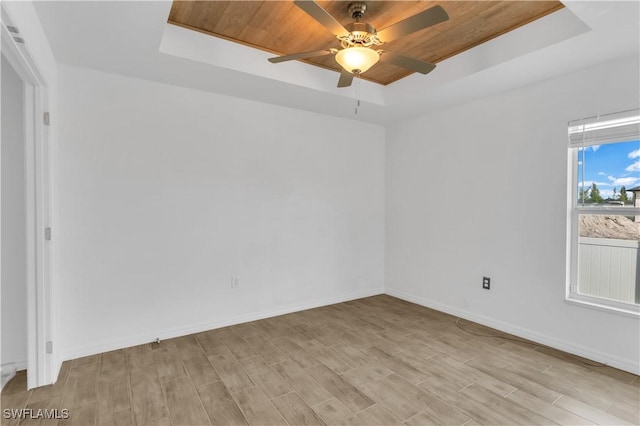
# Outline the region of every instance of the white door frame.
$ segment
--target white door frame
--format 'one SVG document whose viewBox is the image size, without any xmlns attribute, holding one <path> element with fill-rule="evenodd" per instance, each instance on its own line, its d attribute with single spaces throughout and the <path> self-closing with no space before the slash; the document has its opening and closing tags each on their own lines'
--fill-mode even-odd
<svg viewBox="0 0 640 426">
<path fill-rule="evenodd" d="M 49 111 L 48 89 L 45 80 L 16 27 L 4 3 L 0 3 L 2 20 L 1 31 L 1 52 L 13 67 L 25 85 L 24 114 L 25 121 L 26 221 L 27 279 L 27 385 L 29 389 L 54 382 L 52 353 L 47 353 L 47 342 L 52 342 L 51 267 L 50 241 L 45 240 L 45 228 L 51 227 L 50 186 L 50 172 L 49 127 L 44 122 L 44 113 Z"/>
</svg>

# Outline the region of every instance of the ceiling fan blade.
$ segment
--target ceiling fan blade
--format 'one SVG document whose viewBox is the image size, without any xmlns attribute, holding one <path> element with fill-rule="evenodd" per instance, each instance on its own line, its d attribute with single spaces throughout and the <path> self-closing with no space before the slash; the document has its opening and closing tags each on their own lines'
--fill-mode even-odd
<svg viewBox="0 0 640 426">
<path fill-rule="evenodd" d="M 337 36 L 347 36 L 350 32 L 324 9 L 317 3 L 313 0 L 295 0 L 294 4 L 300 8 L 317 21 L 330 31 Z"/>
<path fill-rule="evenodd" d="M 380 61 L 389 63 L 414 71 L 424 74 L 431 72 L 437 65 L 409 57 L 399 54 L 387 51 L 383 51 L 380 57 Z"/>
<path fill-rule="evenodd" d="M 304 52 L 289 55 L 285 55 L 277 57 L 269 58 L 268 60 L 273 63 L 278 63 L 286 61 L 322 56 L 336 53 L 337 49 L 332 48 L 328 49 L 314 51 Z"/>
<path fill-rule="evenodd" d="M 345 70 L 342 70 L 339 81 L 337 87 L 341 88 L 351 86 L 354 76 L 353 74 Z"/>
<path fill-rule="evenodd" d="M 424 11 L 390 26 L 377 32 L 378 37 L 381 41 L 386 42 L 394 40 L 419 30 L 432 26 L 449 19 L 449 16 L 443 8 L 439 6 L 434 6 Z"/>
</svg>

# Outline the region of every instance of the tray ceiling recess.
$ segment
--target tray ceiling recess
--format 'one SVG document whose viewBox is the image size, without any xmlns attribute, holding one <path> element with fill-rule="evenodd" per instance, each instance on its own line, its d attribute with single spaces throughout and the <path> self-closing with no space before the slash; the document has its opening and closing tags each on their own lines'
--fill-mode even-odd
<svg viewBox="0 0 640 426">
<path fill-rule="evenodd" d="M 442 7 L 450 19 L 384 44 L 385 50 L 435 64 L 565 7 L 558 1 L 512 1 L 367 1 L 366 16 L 362 19 L 380 31 L 392 25 L 436 6 Z M 340 40 L 326 28 L 290 1 L 194 1 L 174 0 L 169 14 L 168 23 L 207 34 L 280 55 L 286 55 L 330 48 L 341 49 Z M 360 77 L 383 85 L 387 85 L 414 73 L 409 70 L 381 60 Z M 319 5 L 345 27 L 354 22 L 349 9 L 350 1 L 317 1 Z M 304 62 L 340 72 L 344 69 L 337 63 L 334 54 L 303 59 Z"/>
</svg>

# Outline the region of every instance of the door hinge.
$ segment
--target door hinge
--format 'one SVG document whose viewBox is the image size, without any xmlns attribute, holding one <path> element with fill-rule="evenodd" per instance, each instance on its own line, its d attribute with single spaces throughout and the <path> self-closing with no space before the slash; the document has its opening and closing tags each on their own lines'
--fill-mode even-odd
<svg viewBox="0 0 640 426">
<path fill-rule="evenodd" d="M 46 353 L 51 354 L 53 350 L 53 345 L 52 341 L 47 341 L 46 344 Z"/>
<path fill-rule="evenodd" d="M 49 126 L 50 124 L 50 113 L 48 112 L 44 112 L 43 117 L 43 121 L 45 125 Z"/>
<path fill-rule="evenodd" d="M 51 227 L 46 227 L 45 230 L 45 240 L 46 240 L 50 241 L 52 238 L 52 232 Z"/>
</svg>

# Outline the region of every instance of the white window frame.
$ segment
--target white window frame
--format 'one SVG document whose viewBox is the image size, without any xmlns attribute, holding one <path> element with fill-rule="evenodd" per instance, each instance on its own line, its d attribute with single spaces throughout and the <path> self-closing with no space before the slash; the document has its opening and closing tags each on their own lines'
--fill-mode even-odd
<svg viewBox="0 0 640 426">
<path fill-rule="evenodd" d="M 640 215 L 640 208 L 636 207 L 592 206 L 580 206 L 576 192 L 579 184 L 578 167 L 578 155 L 580 147 L 585 148 L 592 145 L 623 142 L 634 139 L 633 137 L 609 140 L 588 140 L 584 137 L 581 144 L 571 141 L 571 132 L 575 136 L 575 126 L 571 127 L 572 121 L 569 125 L 570 131 L 570 139 L 568 151 L 568 175 L 567 258 L 567 271 L 566 302 L 582 306 L 636 317 L 640 317 L 640 305 L 593 296 L 578 293 L 578 261 L 579 239 L 579 218 L 581 214 L 612 215 L 633 216 Z M 601 120 L 606 122 L 606 116 L 585 118 L 584 122 L 596 123 Z M 638 110 L 628 111 L 638 116 Z M 640 133 L 635 138 L 640 139 Z"/>
</svg>

